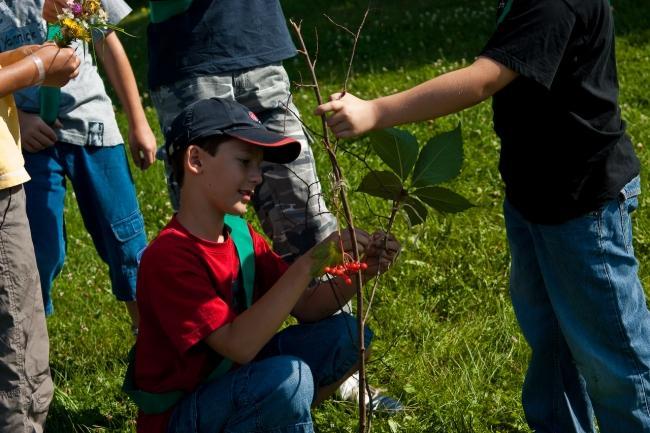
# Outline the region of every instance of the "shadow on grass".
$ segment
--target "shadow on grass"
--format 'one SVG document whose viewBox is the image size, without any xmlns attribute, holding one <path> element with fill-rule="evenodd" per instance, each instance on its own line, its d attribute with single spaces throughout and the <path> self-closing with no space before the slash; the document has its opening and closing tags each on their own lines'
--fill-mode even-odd
<svg viewBox="0 0 650 433">
<path fill-rule="evenodd" d="M 441 60 L 447 62 L 472 61 L 484 45 L 495 26 L 495 0 L 437 0 L 434 7 L 429 0 L 374 0 L 357 48 L 353 71 L 363 74 L 429 65 Z M 304 38 L 312 54 L 318 53 L 318 73 L 321 78 L 335 83 L 344 82 L 353 41 L 352 36 L 330 23 L 324 15 L 331 17 L 334 21 L 355 31 L 368 4 L 367 0 L 345 0 L 334 2 L 330 0 L 286 0 L 281 2 L 287 19 L 302 21 Z M 143 10 L 148 3 L 143 0 L 128 1 L 136 12 L 125 24 L 126 30 L 137 37 L 133 39 L 122 37 L 131 60 L 141 89 L 146 89 L 147 54 L 146 39 L 147 14 Z M 650 35 L 650 3 L 646 0 L 614 1 L 618 34 L 640 43 L 647 42 Z M 308 76 L 302 59 L 286 61 L 287 68 L 293 80 Z"/>
<path fill-rule="evenodd" d="M 650 3 L 646 0 L 614 0 L 613 3 L 614 14 L 616 22 L 616 31 L 618 36 L 628 36 L 634 39 L 644 40 L 646 44 L 650 41 Z"/>
<path fill-rule="evenodd" d="M 74 410 L 55 400 L 50 408 L 46 425 L 46 431 L 49 433 L 79 433 L 116 431 L 115 429 L 128 425 L 131 420 L 121 416 L 115 417 L 103 414 L 96 408 Z"/>
</svg>

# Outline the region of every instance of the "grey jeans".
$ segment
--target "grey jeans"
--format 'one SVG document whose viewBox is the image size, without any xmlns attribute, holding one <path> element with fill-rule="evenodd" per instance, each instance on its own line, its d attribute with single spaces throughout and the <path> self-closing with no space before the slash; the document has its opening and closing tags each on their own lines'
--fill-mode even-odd
<svg viewBox="0 0 650 433">
<path fill-rule="evenodd" d="M 0 190 L 0 433 L 39 433 L 43 431 L 43 426 L 53 394 L 53 387 L 49 367 L 49 344 L 39 279 L 26 212 L 25 197 L 22 185 Z"/>
<path fill-rule="evenodd" d="M 198 100 L 215 97 L 235 100 L 253 111 L 264 125 L 270 130 L 300 140 L 303 151 L 295 161 L 284 165 L 265 162 L 262 168 L 264 179 L 253 198 L 253 203 L 264 231 L 271 238 L 274 250 L 285 259 L 292 261 L 336 229 L 336 219 L 328 210 L 323 199 L 314 163 L 314 158 L 296 108 L 291 99 L 289 78 L 281 64 L 273 64 L 265 66 L 235 71 L 230 73 L 190 78 L 153 90 L 151 95 L 163 132 L 186 106 Z M 163 152 L 166 165 L 168 186 L 173 207 L 177 210 L 179 192 L 170 175 L 171 171 Z"/>
</svg>

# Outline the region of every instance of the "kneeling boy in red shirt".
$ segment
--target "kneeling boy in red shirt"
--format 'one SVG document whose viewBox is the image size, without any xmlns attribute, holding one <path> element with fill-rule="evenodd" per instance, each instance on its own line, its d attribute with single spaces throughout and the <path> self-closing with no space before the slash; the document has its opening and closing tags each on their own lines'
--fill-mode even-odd
<svg viewBox="0 0 650 433">
<path fill-rule="evenodd" d="M 314 248 L 289 266 L 273 252 L 264 239 L 236 215 L 243 215 L 257 185 L 262 182 L 260 167 L 262 160 L 285 163 L 297 158 L 301 146 L 295 140 L 267 131 L 246 108 L 235 102 L 217 99 L 206 99 L 190 105 L 174 121 L 166 134 L 166 145 L 181 192 L 179 211 L 146 250 L 140 264 L 137 288 L 140 323 L 136 346 L 132 393 L 139 407 L 138 432 L 313 432 L 310 407 L 329 395 L 357 368 L 356 320 L 344 313 L 332 315 L 355 294 L 355 287 L 334 279 L 334 285 L 312 283 L 314 271 L 319 265 L 313 255 Z M 357 229 L 357 244 L 367 263 L 366 279 L 385 271 L 399 251 L 399 244 L 391 237 L 384 251 L 383 234 L 370 235 Z M 349 252 L 352 245 L 347 230 L 322 241 L 340 243 Z M 276 332 L 291 313 L 301 323 Z M 366 342 L 373 337 L 366 328 Z"/>
</svg>

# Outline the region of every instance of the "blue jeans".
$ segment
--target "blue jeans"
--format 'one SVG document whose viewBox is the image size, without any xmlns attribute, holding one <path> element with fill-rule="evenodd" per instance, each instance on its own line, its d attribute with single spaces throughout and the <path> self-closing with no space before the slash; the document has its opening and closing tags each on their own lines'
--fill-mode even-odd
<svg viewBox="0 0 650 433">
<path fill-rule="evenodd" d="M 276 334 L 260 352 L 254 361 L 231 372 L 217 380 L 203 385 L 179 403 L 173 413 L 168 426 L 168 433 L 249 433 L 313 433 L 310 406 L 318 389 L 339 380 L 354 366 L 358 359 L 357 332 L 356 319 L 344 312 L 315 323 L 292 326 Z M 372 338 L 372 332 L 366 328 L 365 336 L 368 347 Z"/>
<path fill-rule="evenodd" d="M 25 184 L 27 200 L 27 210 L 40 278 L 46 315 L 54 313 L 51 295 L 52 283 L 63 267 L 66 254 L 66 234 L 64 216 L 64 204 L 66 188 L 66 177 L 71 181 L 83 221 L 102 260 L 108 264 L 113 293 L 119 301 L 134 301 L 138 260 L 146 245 L 143 217 L 139 209 L 134 186 L 123 145 L 108 147 L 85 147 L 60 142 L 51 147 L 36 153 L 24 152 L 25 166 L 32 179 Z"/>
<path fill-rule="evenodd" d="M 635 433 L 650 432 L 650 318 L 643 289 L 637 274 L 638 263 L 634 256 L 630 214 L 637 208 L 640 185 L 638 176 L 625 186 L 618 199 L 605 204 L 601 209 L 559 225 L 530 224 L 506 201 L 504 211 L 508 239 L 512 255 L 510 289 L 514 309 L 522 331 L 532 349 L 532 353 L 522 395 L 524 409 L 528 423 L 534 431 L 548 433 L 595 432 L 593 421 L 595 415 L 602 433 Z"/>
</svg>

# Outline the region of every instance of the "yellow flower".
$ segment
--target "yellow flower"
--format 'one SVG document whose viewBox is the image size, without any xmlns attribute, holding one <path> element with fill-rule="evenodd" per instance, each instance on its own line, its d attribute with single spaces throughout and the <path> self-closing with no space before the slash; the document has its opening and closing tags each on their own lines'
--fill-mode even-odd
<svg viewBox="0 0 650 433">
<path fill-rule="evenodd" d="M 96 15 L 102 8 L 101 4 L 99 0 L 85 0 L 83 3 L 83 10 L 85 15 Z"/>
<path fill-rule="evenodd" d="M 82 25 L 73 19 L 69 18 L 65 18 L 62 22 L 62 31 L 66 33 L 71 39 L 79 39 L 87 42 L 91 39 L 90 34 Z"/>
</svg>

